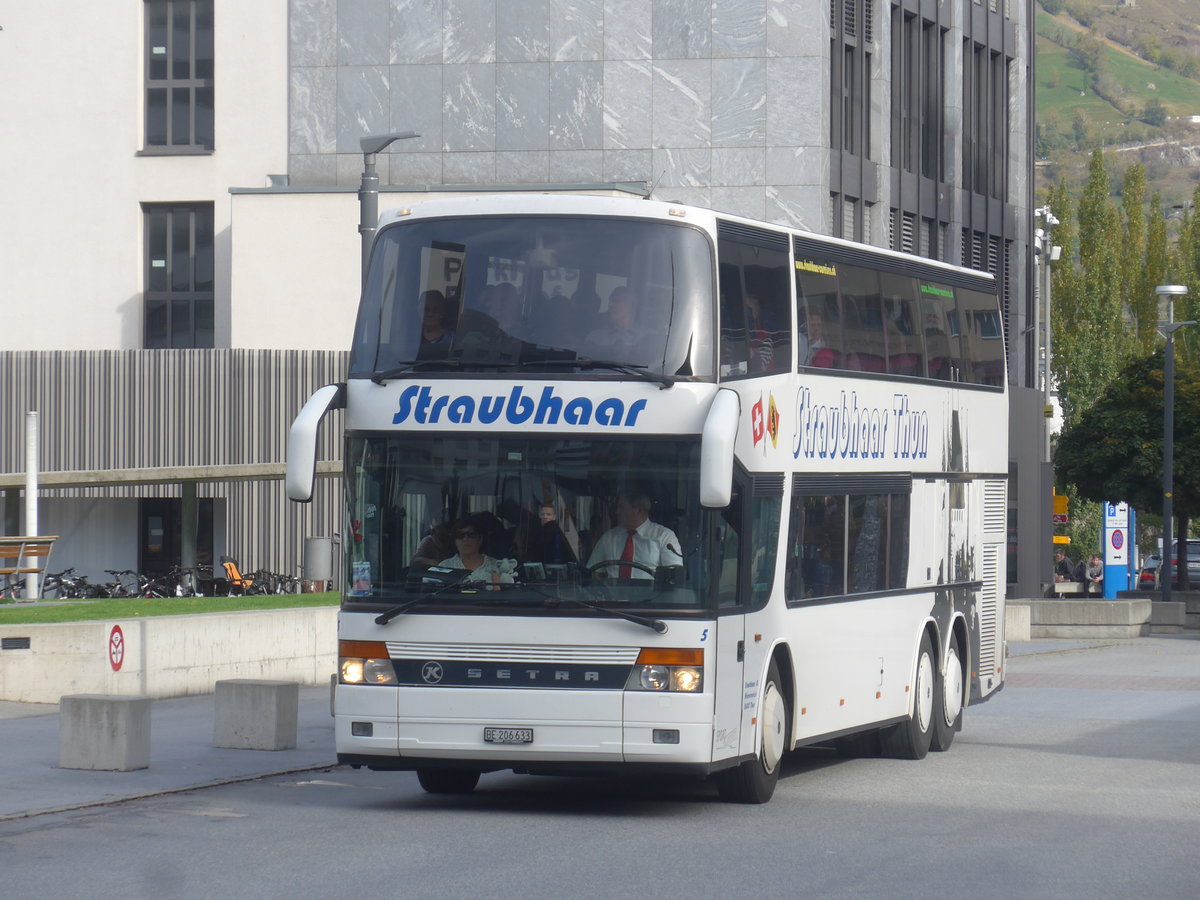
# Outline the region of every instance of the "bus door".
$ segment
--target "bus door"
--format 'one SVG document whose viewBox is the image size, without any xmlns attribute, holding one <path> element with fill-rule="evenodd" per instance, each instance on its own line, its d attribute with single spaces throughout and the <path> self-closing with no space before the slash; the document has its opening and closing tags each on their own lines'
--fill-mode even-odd
<svg viewBox="0 0 1200 900">
<path fill-rule="evenodd" d="M 716 652 L 715 702 L 712 752 L 714 761 L 740 755 L 743 697 L 743 678 L 745 647 L 745 606 L 743 602 L 743 556 L 741 491 L 735 480 L 731 503 L 727 508 L 713 512 L 714 527 L 713 546 L 715 550 L 713 573 L 715 577 L 718 611 L 715 640 L 710 635 L 706 643 L 709 653 Z"/>
<path fill-rule="evenodd" d="M 753 753 L 756 747 L 756 719 L 763 678 L 774 646 L 770 621 L 773 614 L 767 607 L 774 588 L 784 484 L 782 473 L 747 473 L 739 467 L 735 474 L 730 506 L 718 512 L 717 570 L 719 575 L 718 592 L 718 687 L 716 700 L 715 737 L 721 736 L 721 729 L 737 729 L 739 755 Z M 714 740 L 714 758 L 724 758 L 718 749 Z"/>
</svg>

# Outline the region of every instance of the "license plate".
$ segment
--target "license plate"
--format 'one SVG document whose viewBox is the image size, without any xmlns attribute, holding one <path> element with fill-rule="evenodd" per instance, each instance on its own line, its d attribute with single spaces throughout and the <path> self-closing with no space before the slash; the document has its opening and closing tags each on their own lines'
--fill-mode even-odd
<svg viewBox="0 0 1200 900">
<path fill-rule="evenodd" d="M 484 727 L 484 741 L 492 743 L 516 744 L 533 742 L 533 728 L 526 728 Z"/>
</svg>

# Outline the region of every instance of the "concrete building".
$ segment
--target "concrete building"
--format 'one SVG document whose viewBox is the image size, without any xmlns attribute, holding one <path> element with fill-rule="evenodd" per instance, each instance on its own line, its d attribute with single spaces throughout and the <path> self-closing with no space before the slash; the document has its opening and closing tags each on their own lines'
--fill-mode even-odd
<svg viewBox="0 0 1200 900">
<path fill-rule="evenodd" d="M 1003 287 L 1014 398 L 1013 448 L 1012 474 L 1010 580 L 1032 591 L 1042 566 L 1038 442 L 1027 437 L 1042 426 L 1032 341 L 1031 134 L 1032 3 L 1028 0 L 261 0 L 130 0 L 101 9 L 83 0 L 0 6 L 0 78 L 11 87 L 0 100 L 6 214 L 0 222 L 0 289 L 8 325 L 0 337 L 0 476 L 7 534 L 23 529 L 24 412 L 39 411 L 44 484 L 38 531 L 62 535 L 54 561 L 100 576 L 106 568 L 145 568 L 177 561 L 194 528 L 200 561 L 231 553 L 248 566 L 295 572 L 302 536 L 334 533 L 341 499 L 333 478 L 309 508 L 288 506 L 279 483 L 287 424 L 312 388 L 341 377 L 360 280 L 357 198 L 365 135 L 412 130 L 421 137 L 392 144 L 378 159 L 385 208 L 448 192 L 563 190 L 654 195 L 921 254 L 994 272 Z"/>
</svg>

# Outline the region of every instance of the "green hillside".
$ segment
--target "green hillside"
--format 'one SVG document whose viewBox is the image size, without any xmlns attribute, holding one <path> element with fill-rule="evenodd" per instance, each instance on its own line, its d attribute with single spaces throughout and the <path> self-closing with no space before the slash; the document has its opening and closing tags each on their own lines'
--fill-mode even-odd
<svg viewBox="0 0 1200 900">
<path fill-rule="evenodd" d="M 1200 114 L 1200 81 L 1185 76 L 1199 67 L 1178 65 L 1186 49 L 1174 48 L 1173 69 L 1150 62 L 1110 39 L 1103 29 L 1114 22 L 1126 30 L 1109 31 L 1119 37 L 1128 37 L 1137 8 L 1127 9 L 1120 18 L 1109 12 L 1092 20 L 1090 30 L 1065 13 L 1052 17 L 1039 7 L 1036 16 L 1037 39 L 1035 77 L 1035 153 L 1039 161 L 1038 188 L 1064 178 L 1070 183 L 1081 182 L 1087 155 L 1095 148 L 1124 148 L 1116 168 L 1139 161 L 1147 165 L 1153 190 L 1160 192 L 1169 206 L 1190 197 L 1200 172 L 1191 167 L 1174 164 L 1161 150 L 1142 154 L 1137 146 L 1177 140 L 1189 146 L 1200 144 L 1200 128 L 1191 124 L 1187 118 Z M 1180 35 L 1200 34 L 1200 1 L 1176 13 L 1193 21 L 1176 20 L 1173 31 Z M 1154 11 L 1161 19 L 1164 7 L 1159 5 Z"/>
</svg>

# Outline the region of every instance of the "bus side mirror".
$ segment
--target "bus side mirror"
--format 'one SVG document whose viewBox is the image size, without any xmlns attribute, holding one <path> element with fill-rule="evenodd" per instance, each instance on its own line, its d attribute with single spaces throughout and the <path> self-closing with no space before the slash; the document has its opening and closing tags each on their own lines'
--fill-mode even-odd
<svg viewBox="0 0 1200 900">
<path fill-rule="evenodd" d="M 710 407 L 702 432 L 700 467 L 700 499 L 703 506 L 709 508 L 726 508 L 731 501 L 735 443 L 740 415 L 740 399 L 737 393 L 728 389 L 721 389 L 717 393 Z"/>
<path fill-rule="evenodd" d="M 321 387 L 309 399 L 296 417 L 291 427 L 288 438 L 285 481 L 287 496 L 292 500 L 300 502 L 311 502 L 315 477 L 317 446 L 317 430 L 321 421 L 329 410 L 345 408 L 345 384 L 339 383 Z"/>
</svg>

